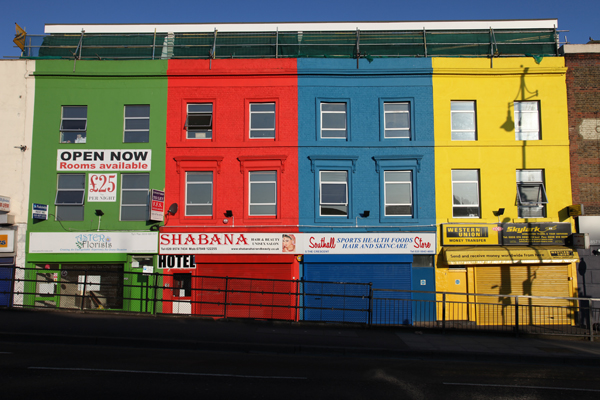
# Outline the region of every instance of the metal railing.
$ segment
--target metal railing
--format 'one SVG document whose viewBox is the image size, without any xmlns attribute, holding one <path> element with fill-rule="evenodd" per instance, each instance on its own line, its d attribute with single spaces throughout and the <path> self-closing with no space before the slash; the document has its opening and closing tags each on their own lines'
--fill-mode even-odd
<svg viewBox="0 0 600 400">
<path fill-rule="evenodd" d="M 76 265 L 63 264 L 61 270 L 50 270 L 39 268 L 17 269 L 11 278 L 0 278 L 0 298 L 5 300 L 0 306 L 30 308 L 79 310 L 99 312 L 106 311 L 157 314 L 174 314 L 220 318 L 241 318 L 267 320 L 308 321 L 362 324 L 366 326 L 408 326 L 423 329 L 434 329 L 443 331 L 466 330 L 506 332 L 516 335 L 534 334 L 588 337 L 592 341 L 599 335 L 600 299 L 499 294 L 475 294 L 402 290 L 373 289 L 371 284 L 338 282 L 194 276 L 190 273 L 161 273 L 125 272 L 122 265 L 105 265 L 103 269 L 93 268 L 80 268 Z"/>
</svg>

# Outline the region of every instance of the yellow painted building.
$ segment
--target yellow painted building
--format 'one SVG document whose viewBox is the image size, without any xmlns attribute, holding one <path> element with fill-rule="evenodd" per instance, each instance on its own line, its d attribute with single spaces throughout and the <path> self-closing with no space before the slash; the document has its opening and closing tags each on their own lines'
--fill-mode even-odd
<svg viewBox="0 0 600 400">
<path fill-rule="evenodd" d="M 444 244 L 443 227 L 475 227 L 488 223 L 489 237 L 497 238 L 502 224 L 540 224 L 546 229 L 573 223 L 566 208 L 572 204 L 571 193 L 565 66 L 563 57 L 545 57 L 538 65 L 532 57 L 486 59 L 464 58 L 433 58 L 433 73 L 436 191 L 436 214 L 438 229 L 438 253 L 436 257 L 436 290 L 457 293 L 485 293 L 491 296 L 468 296 L 469 302 L 495 304 L 482 313 L 483 307 L 465 306 L 451 301 L 464 302 L 467 296 L 447 295 L 446 319 L 470 321 L 482 324 L 509 322 L 514 319 L 511 295 L 536 295 L 570 297 L 576 294 L 576 271 L 573 256 L 555 260 L 547 259 L 543 255 L 532 261 L 518 254 L 519 247 L 512 249 L 481 239 L 462 244 L 463 258 L 470 252 L 479 255 L 483 261 L 476 263 L 449 262 L 450 253 L 458 248 L 447 237 Z M 494 261 L 493 249 L 506 252 L 509 262 Z M 540 323 L 549 318 L 529 315 L 522 322 L 530 321 Z M 542 301 L 543 304 L 565 305 L 564 301 Z M 519 248 L 537 251 L 529 245 Z M 571 250 L 564 247 L 556 255 Z"/>
</svg>

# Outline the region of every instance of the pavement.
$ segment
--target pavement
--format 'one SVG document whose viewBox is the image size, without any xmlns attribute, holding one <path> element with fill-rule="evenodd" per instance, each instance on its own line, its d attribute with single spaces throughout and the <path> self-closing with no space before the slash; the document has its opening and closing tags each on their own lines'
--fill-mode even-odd
<svg viewBox="0 0 600 400">
<path fill-rule="evenodd" d="M 209 351 L 230 351 L 256 353 L 373 357 L 428 358 L 459 360 L 488 360 L 493 359 L 498 361 L 543 363 L 554 362 L 581 365 L 600 366 L 600 338 L 592 342 L 585 338 L 545 337 L 516 337 L 498 333 L 475 333 L 464 331 L 446 332 L 399 327 L 385 327 L 320 323 L 241 320 L 214 320 L 210 318 L 160 315 L 156 316 L 90 312 L 75 312 L 15 309 L 0 309 L 0 342 L 39 342 L 43 343 L 118 346 L 149 348 L 167 348 Z"/>
</svg>

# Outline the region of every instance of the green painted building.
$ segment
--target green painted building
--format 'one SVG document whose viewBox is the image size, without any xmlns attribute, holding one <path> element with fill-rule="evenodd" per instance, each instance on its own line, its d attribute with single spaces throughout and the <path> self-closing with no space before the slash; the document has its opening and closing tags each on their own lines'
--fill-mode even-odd
<svg viewBox="0 0 600 400">
<path fill-rule="evenodd" d="M 156 273 L 158 232 L 164 210 L 151 220 L 151 205 L 160 206 L 165 184 L 165 145 L 167 94 L 167 60 L 111 61 L 38 60 L 35 73 L 36 91 L 33 133 L 30 199 L 30 213 L 28 221 L 27 268 L 24 302 L 26 306 L 84 309 L 110 309 L 141 312 L 158 311 L 153 287 L 163 285 Z M 150 198 L 154 189 L 156 197 L 154 204 Z"/>
</svg>

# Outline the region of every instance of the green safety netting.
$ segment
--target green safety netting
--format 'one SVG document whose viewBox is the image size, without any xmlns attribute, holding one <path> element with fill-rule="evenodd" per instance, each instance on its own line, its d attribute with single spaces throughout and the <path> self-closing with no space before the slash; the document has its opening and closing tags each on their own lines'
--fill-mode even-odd
<svg viewBox="0 0 600 400">
<path fill-rule="evenodd" d="M 82 42 L 81 55 L 83 59 L 100 58 L 104 59 L 201 58 L 269 58 L 332 57 L 355 58 L 359 51 L 361 56 L 370 59 L 378 57 L 461 56 L 481 57 L 492 56 L 521 56 L 525 55 L 550 56 L 558 54 L 554 29 L 541 30 L 517 30 L 425 31 L 401 31 L 277 32 L 223 32 L 160 34 L 84 34 Z M 74 58 L 75 54 L 79 55 L 78 45 L 81 39 L 80 34 L 54 34 L 43 38 L 38 57 L 51 57 Z"/>
<path fill-rule="evenodd" d="M 162 50 L 165 34 L 132 34 L 128 35 L 120 34 L 103 35 L 97 34 L 84 34 L 82 39 L 80 34 L 74 35 L 52 35 L 44 37 L 42 44 L 39 50 L 39 57 L 54 56 L 59 56 L 65 58 L 73 58 L 77 55 L 81 54 L 82 59 L 105 58 L 112 59 L 116 58 L 123 59 L 127 58 L 136 59 L 149 59 L 161 57 Z M 81 53 L 77 47 L 82 40 Z"/>
</svg>

